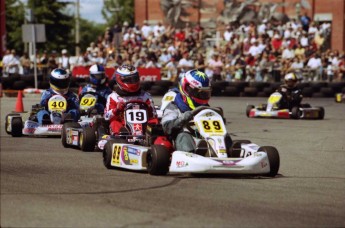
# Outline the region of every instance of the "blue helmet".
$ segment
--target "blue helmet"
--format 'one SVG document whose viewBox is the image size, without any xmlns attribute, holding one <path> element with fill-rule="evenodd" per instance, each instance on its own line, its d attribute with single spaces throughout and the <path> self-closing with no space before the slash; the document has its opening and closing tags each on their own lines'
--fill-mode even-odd
<svg viewBox="0 0 345 228">
<path fill-rule="evenodd" d="M 50 87 L 57 92 L 63 94 L 67 93 L 68 91 L 71 79 L 70 75 L 65 69 L 59 68 L 55 68 L 57 69 L 52 70 L 49 76 Z"/>
<path fill-rule="evenodd" d="M 207 75 L 204 73 L 198 70 L 194 69 L 186 72 L 180 82 L 180 90 L 183 97 L 190 108 L 194 109 L 195 107 L 196 106 L 208 104 L 208 102 L 211 96 L 211 90 L 210 81 Z"/>
<path fill-rule="evenodd" d="M 95 64 L 91 66 L 89 70 L 90 74 L 90 83 L 97 86 L 102 85 L 106 82 L 105 69 L 103 65 L 97 64 Z"/>
</svg>

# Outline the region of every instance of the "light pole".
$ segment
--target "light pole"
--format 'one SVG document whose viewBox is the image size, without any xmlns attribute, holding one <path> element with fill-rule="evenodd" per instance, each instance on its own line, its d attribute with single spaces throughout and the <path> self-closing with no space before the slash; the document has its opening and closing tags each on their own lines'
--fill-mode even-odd
<svg viewBox="0 0 345 228">
<path fill-rule="evenodd" d="M 75 50 L 75 55 L 78 56 L 79 56 L 80 52 L 80 0 L 76 0 L 75 15 L 75 41 L 76 45 Z"/>
</svg>

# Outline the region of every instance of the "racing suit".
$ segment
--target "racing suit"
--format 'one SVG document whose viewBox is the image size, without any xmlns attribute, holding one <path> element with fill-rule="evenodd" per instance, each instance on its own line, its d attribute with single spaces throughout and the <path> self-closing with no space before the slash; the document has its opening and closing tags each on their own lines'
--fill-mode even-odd
<svg viewBox="0 0 345 228">
<path fill-rule="evenodd" d="M 282 84 L 276 91 L 282 94 L 282 98 L 279 104 L 279 109 L 288 109 L 291 111 L 293 107 L 300 106 L 301 100 L 302 102 L 303 95 L 301 94 L 301 90 L 296 88 L 297 87 L 291 88 L 289 88 L 286 84 Z"/>
<path fill-rule="evenodd" d="M 88 85 L 84 86 L 79 96 L 80 98 L 81 99 L 84 95 L 89 93 L 93 94 L 97 97 L 97 101 L 95 105 L 95 107 L 97 111 L 98 114 L 104 113 L 105 106 L 106 104 L 107 98 L 112 92 L 112 90 L 107 86 L 102 85 L 96 87 L 91 84 L 86 84 Z"/>
<path fill-rule="evenodd" d="M 183 130 L 185 124 L 189 122 L 193 118 L 192 113 L 192 109 L 185 103 L 181 94 L 177 88 L 175 88 L 171 90 L 176 93 L 175 99 L 167 105 L 167 107 L 163 110 L 163 114 L 161 122 L 164 132 L 169 135 L 172 140 L 173 140 L 175 145 L 175 149 L 188 152 L 194 152 L 196 148 L 196 144 L 192 136 L 189 132 Z"/>
<path fill-rule="evenodd" d="M 66 113 L 69 113 L 74 122 L 77 122 L 80 116 L 79 109 L 79 101 L 78 96 L 74 93 L 70 91 L 69 91 L 65 94 L 61 94 L 57 92 L 50 88 L 50 89 L 47 90 L 42 94 L 40 104 L 44 109 L 39 111 L 37 114 L 37 119 L 39 124 L 42 124 L 44 118 L 47 114 L 49 116 L 50 114 L 48 110 L 48 102 L 51 97 L 55 95 L 60 95 L 64 97 L 66 99 L 67 103 L 67 108 Z"/>
<path fill-rule="evenodd" d="M 125 104 L 132 102 L 138 102 L 138 101 L 146 103 L 148 106 L 148 124 L 158 124 L 158 119 L 154 104 L 150 94 L 140 89 L 139 91 L 131 93 L 123 91 L 117 86 L 114 86 L 114 91 L 108 96 L 105 110 L 104 115 L 105 119 L 110 121 L 110 133 L 113 135 L 119 134 L 121 128 L 125 127 L 124 112 Z"/>
</svg>

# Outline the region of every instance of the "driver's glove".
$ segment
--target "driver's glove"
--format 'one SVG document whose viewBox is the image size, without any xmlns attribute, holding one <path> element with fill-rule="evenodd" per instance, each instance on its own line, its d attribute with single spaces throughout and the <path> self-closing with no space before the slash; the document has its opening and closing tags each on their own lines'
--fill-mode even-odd
<svg viewBox="0 0 345 228">
<path fill-rule="evenodd" d="M 181 122 L 186 123 L 190 121 L 193 117 L 192 111 L 187 111 L 183 113 L 179 118 L 181 121 Z"/>
</svg>

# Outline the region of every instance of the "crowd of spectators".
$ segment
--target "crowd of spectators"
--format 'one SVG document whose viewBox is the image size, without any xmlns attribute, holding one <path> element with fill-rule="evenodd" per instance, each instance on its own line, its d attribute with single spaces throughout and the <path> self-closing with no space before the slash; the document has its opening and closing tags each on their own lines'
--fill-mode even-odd
<svg viewBox="0 0 345 228">
<path fill-rule="evenodd" d="M 76 57 L 72 60 L 65 49 L 61 51 L 61 56 L 54 52 L 49 55 L 45 52 L 37 57 L 39 65 L 45 65 L 47 71 L 58 66 L 66 68 L 71 70 L 74 66 L 85 66 L 97 63 L 103 64 L 109 67 L 116 67 L 124 63 L 129 63 L 140 68 L 160 68 L 166 79 L 174 80 L 180 72 L 195 68 L 205 72 L 214 81 L 220 80 L 235 81 L 256 81 L 279 82 L 287 72 L 293 71 L 297 73 L 301 80 L 308 81 L 345 81 L 345 55 L 344 51 L 333 50 L 329 49 L 331 27 L 330 23 L 320 23 L 313 21 L 306 14 L 297 19 L 293 19 L 286 23 L 274 22 L 265 20 L 258 24 L 253 23 L 241 24 L 233 23 L 223 26 L 224 28 L 218 31 L 221 39 L 207 39 L 203 28 L 199 25 L 193 26 L 188 24 L 182 29 L 164 25 L 160 22 L 150 26 L 146 20 L 142 26 L 136 25 L 132 27 L 126 22 L 121 26 L 116 24 L 113 28 L 108 27 L 105 32 L 101 35 Z M 16 63 L 22 66 L 23 74 L 29 73 L 30 67 L 30 62 L 26 53 Z M 8 57 L 4 56 L 2 64 L 6 67 Z M 14 55 L 9 51 L 8 56 Z"/>
</svg>

